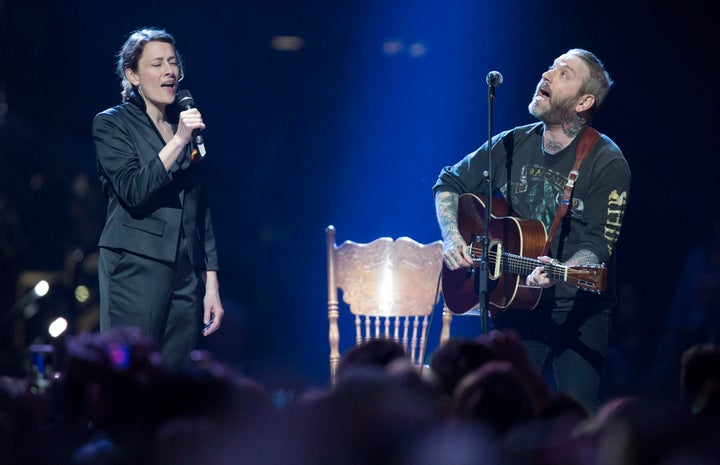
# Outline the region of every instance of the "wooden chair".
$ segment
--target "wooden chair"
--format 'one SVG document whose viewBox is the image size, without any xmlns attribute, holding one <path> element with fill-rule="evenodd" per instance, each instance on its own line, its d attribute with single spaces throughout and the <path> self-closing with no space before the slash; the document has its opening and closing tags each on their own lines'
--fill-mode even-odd
<svg viewBox="0 0 720 465">
<path fill-rule="evenodd" d="M 422 368 L 426 349 L 430 318 L 440 297 L 440 274 L 442 266 L 442 242 L 438 241 L 428 244 L 421 244 L 408 237 L 402 237 L 395 240 L 386 236 L 365 244 L 346 241 L 338 246 L 335 239 L 336 233 L 334 226 L 330 225 L 326 229 L 327 271 L 328 283 L 328 307 L 331 386 L 335 384 L 337 367 L 340 359 L 340 337 L 338 289 L 342 290 L 342 296 L 347 308 L 354 317 L 355 343 L 359 344 L 370 339 L 384 337 L 400 342 L 414 365 Z M 452 314 L 447 309 L 443 309 L 440 344 L 449 339 Z"/>
</svg>

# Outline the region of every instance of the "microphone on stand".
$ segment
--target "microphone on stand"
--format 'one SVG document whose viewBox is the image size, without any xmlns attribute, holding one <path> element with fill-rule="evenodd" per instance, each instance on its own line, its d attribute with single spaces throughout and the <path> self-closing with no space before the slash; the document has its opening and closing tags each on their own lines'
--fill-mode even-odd
<svg viewBox="0 0 720 465">
<path fill-rule="evenodd" d="M 184 111 L 189 109 L 196 108 L 194 100 L 191 94 L 188 90 L 183 89 L 178 92 L 176 99 L 181 110 Z M 196 150 L 193 150 L 192 158 L 195 159 L 196 153 L 199 153 L 201 159 L 205 157 L 206 153 L 206 149 L 204 145 L 204 140 L 201 134 L 201 129 L 195 129 L 192 134 L 194 144 Z"/>
<path fill-rule="evenodd" d="M 488 86 L 488 122 L 487 157 L 488 168 L 483 173 L 486 195 L 486 202 L 483 221 L 484 227 L 483 236 L 474 238 L 474 242 L 481 244 L 481 254 L 479 258 L 479 268 L 475 273 L 475 286 L 478 296 L 478 307 L 481 318 L 482 332 L 487 335 L 489 328 L 490 307 L 489 291 L 490 261 L 489 250 L 490 238 L 489 234 L 492 206 L 492 193 L 493 180 L 491 179 L 492 167 L 491 151 L 492 147 L 492 135 L 493 105 L 495 97 L 495 88 L 503 83 L 503 75 L 497 71 L 490 71 L 485 78 Z"/>
<path fill-rule="evenodd" d="M 501 73 L 497 71 L 490 71 L 487 75 L 486 79 L 486 83 L 490 86 L 493 87 L 497 87 L 501 85 L 503 81 L 503 77 Z"/>
</svg>

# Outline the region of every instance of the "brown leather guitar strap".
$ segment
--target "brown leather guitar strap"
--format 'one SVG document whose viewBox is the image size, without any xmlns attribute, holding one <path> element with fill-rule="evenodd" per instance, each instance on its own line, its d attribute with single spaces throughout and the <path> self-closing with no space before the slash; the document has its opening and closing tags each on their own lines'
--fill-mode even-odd
<svg viewBox="0 0 720 465">
<path fill-rule="evenodd" d="M 579 174 L 579 169 L 582 162 L 587 156 L 600 136 L 600 133 L 592 127 L 588 126 L 578 143 L 576 150 L 576 159 L 573 167 L 569 174 L 568 179 L 563 192 L 563 196 L 551 227 L 542 255 L 546 257 L 549 253 L 552 241 L 561 220 L 566 215 L 570 202 L 570 200 L 574 186 Z"/>
</svg>

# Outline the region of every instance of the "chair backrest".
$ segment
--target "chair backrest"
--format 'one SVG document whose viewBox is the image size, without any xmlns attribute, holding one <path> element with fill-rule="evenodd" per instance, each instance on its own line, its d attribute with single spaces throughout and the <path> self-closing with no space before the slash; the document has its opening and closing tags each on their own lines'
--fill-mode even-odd
<svg viewBox="0 0 720 465">
<path fill-rule="evenodd" d="M 355 343 L 359 344 L 373 338 L 388 337 L 402 344 L 407 355 L 416 366 L 422 366 L 425 354 L 430 319 L 440 296 L 440 274 L 442 266 L 442 242 L 438 241 L 428 244 L 421 244 L 408 237 L 402 237 L 395 240 L 386 236 L 364 244 L 347 241 L 338 246 L 335 239 L 336 232 L 334 226 L 327 226 L 326 231 L 328 293 L 328 308 L 331 382 L 334 386 L 340 355 L 339 346 L 340 338 L 338 289 L 342 290 L 342 297 L 354 319 Z M 451 312 L 443 310 L 440 344 L 449 338 Z"/>
</svg>

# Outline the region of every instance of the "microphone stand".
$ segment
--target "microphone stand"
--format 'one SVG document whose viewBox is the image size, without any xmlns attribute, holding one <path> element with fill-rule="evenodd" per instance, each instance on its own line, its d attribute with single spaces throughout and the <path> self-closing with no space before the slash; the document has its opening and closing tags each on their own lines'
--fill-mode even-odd
<svg viewBox="0 0 720 465">
<path fill-rule="evenodd" d="M 489 283 L 489 227 L 491 219 L 492 203 L 492 162 L 491 158 L 492 144 L 492 133 L 493 105 L 495 97 L 495 86 L 492 81 L 488 81 L 488 128 L 487 151 L 488 168 L 483 173 L 486 194 L 484 214 L 484 231 L 482 237 L 475 236 L 474 241 L 480 241 L 481 245 L 481 254 L 479 258 L 474 255 L 472 261 L 479 262 L 479 271 L 476 271 L 475 276 L 477 280 L 475 286 L 478 291 L 478 307 L 481 317 L 482 334 L 487 334 L 489 331 L 489 293 L 488 289 Z"/>
</svg>

